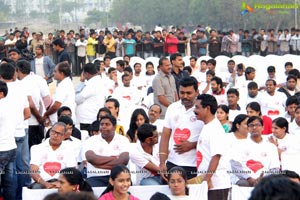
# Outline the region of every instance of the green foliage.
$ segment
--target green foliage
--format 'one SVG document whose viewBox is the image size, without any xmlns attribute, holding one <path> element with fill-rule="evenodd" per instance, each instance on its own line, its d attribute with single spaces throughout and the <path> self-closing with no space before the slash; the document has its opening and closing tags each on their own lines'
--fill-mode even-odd
<svg viewBox="0 0 300 200">
<path fill-rule="evenodd" d="M 254 9 L 254 12 L 241 16 L 242 1 L 252 6 L 256 3 L 268 3 L 272 4 L 277 3 L 284 3 L 293 4 L 295 0 L 287 0 L 283 2 L 279 1 L 269 0 L 260 1 L 256 0 L 178 0 L 153 0 L 149 1 L 145 0 L 114 0 L 112 4 L 112 20 L 116 23 L 123 23 L 130 22 L 139 25 L 153 26 L 158 24 L 167 25 L 177 25 L 202 24 L 206 25 L 209 24 L 220 29 L 227 28 L 225 29 L 231 28 L 236 30 L 239 28 L 250 29 L 254 27 L 258 28 L 262 27 L 267 28 L 286 27 L 290 27 L 294 26 L 294 10 L 274 10 L 270 13 L 264 9 Z M 300 8 L 299 10 L 298 21 L 300 21 Z"/>
</svg>

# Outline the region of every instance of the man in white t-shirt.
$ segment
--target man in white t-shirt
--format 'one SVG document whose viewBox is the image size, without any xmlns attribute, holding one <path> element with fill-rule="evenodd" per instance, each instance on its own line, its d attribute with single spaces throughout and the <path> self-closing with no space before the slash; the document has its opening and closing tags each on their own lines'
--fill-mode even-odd
<svg viewBox="0 0 300 200">
<path fill-rule="evenodd" d="M 263 138 L 261 134 L 263 130 L 263 122 L 261 117 L 253 116 L 247 120 L 247 124 L 250 136 L 247 140 L 249 141 L 237 152 L 237 155 L 232 163 L 232 169 L 235 173 L 240 179 L 236 184 L 240 186 L 245 186 L 252 187 L 256 185 L 261 179 L 264 176 L 279 172 L 280 166 L 278 151 L 275 145 L 269 143 L 268 138 Z"/>
<path fill-rule="evenodd" d="M 266 91 L 262 94 L 261 103 L 261 107 L 262 115 L 267 115 L 272 119 L 274 119 L 281 116 L 284 116 L 285 112 L 285 105 L 287 97 L 282 92 L 278 92 L 276 89 L 276 81 L 270 79 L 266 81 Z"/>
<path fill-rule="evenodd" d="M 234 88 L 230 88 L 227 92 L 227 98 L 228 102 L 229 112 L 228 120 L 231 122 L 233 122 L 236 116 L 240 114 L 246 114 L 246 112 L 245 107 L 242 107 L 238 104 L 239 98 L 240 95 L 238 90 Z"/>
<path fill-rule="evenodd" d="M 29 89 L 27 85 L 21 81 L 15 80 L 14 81 L 15 69 L 11 64 L 6 63 L 1 65 L 0 81 L 1 79 L 8 84 L 7 85 L 9 92 L 6 98 L 9 102 L 10 112 L 15 114 L 16 118 L 16 124 L 15 131 L 14 135 L 17 146 L 17 153 L 16 160 L 14 164 L 14 170 L 20 173 L 15 173 L 15 179 L 17 182 L 16 194 L 18 199 L 21 196 L 22 188 L 25 184 L 25 175 L 27 179 L 26 182 L 28 184 L 29 180 L 29 176 L 23 173 L 29 171 L 29 155 L 28 136 L 28 132 L 24 130 L 28 128 L 28 123 L 23 120 L 30 118 L 30 111 L 28 97 L 28 93 L 24 90 Z"/>
<path fill-rule="evenodd" d="M 19 79 L 28 98 L 29 103 L 31 112 L 31 116 L 28 120 L 29 130 L 28 128 L 29 140 L 29 147 L 30 147 L 35 144 L 40 144 L 42 141 L 44 137 L 44 130 L 42 126 L 40 126 L 42 123 L 42 115 L 45 109 L 41 100 L 40 91 L 39 86 L 34 77 L 30 75 L 31 68 L 29 62 L 25 60 L 22 60 L 17 62 L 17 68 L 16 70 L 18 79 Z"/>
<path fill-rule="evenodd" d="M 159 174 L 160 169 L 159 164 L 158 144 L 157 146 L 158 140 L 158 133 L 156 130 L 156 126 L 146 123 L 138 127 L 138 132 L 137 134 L 139 141 L 131 148 L 130 153 L 130 159 L 137 167 L 137 183 L 141 185 L 158 185 L 162 184 L 161 178 Z"/>
<path fill-rule="evenodd" d="M 188 179 L 190 179 L 196 176 L 196 147 L 197 141 L 203 126 L 203 124 L 201 121 L 197 121 L 195 115 L 193 111 L 196 96 L 199 94 L 198 85 L 196 78 L 192 77 L 185 77 L 180 80 L 179 85 L 179 93 L 180 101 L 171 104 L 167 109 L 165 119 L 165 123 L 162 134 L 160 144 L 159 154 L 160 158 L 160 165 L 161 175 L 164 180 L 166 180 L 167 170 L 169 170 L 175 166 L 180 166 L 186 170 Z"/>
<path fill-rule="evenodd" d="M 54 79 L 58 81 L 59 81 L 58 86 L 57 86 L 53 100 L 53 103 L 44 114 L 43 116 L 43 120 L 45 123 L 46 119 L 50 119 L 51 123 L 53 124 L 57 121 L 57 117 L 56 113 L 58 109 L 62 106 L 66 106 L 70 108 L 71 109 L 73 114 L 72 117 L 73 121 L 76 121 L 75 112 L 76 103 L 75 102 L 75 93 L 74 86 L 71 79 L 70 78 L 71 72 L 70 65 L 66 62 L 62 62 L 57 64 L 54 70 Z"/>
<path fill-rule="evenodd" d="M 215 116 L 216 111 L 218 105 L 215 97 L 211 95 L 207 94 L 200 94 L 197 98 L 194 111 L 196 116 L 198 120 L 202 120 L 204 123 L 204 125 L 198 140 L 197 145 L 197 150 L 196 154 L 197 162 L 197 174 L 202 181 L 207 181 L 208 185 L 208 200 L 227 200 L 228 196 L 229 188 L 231 187 L 230 178 L 229 174 L 227 173 L 228 169 L 228 161 L 224 155 L 228 147 L 224 143 L 225 136 L 225 132 L 221 124 Z"/>
<path fill-rule="evenodd" d="M 129 140 L 125 137 L 115 133 L 116 125 L 116 118 L 110 115 L 105 115 L 100 120 L 100 135 L 96 135 L 89 138 L 85 143 L 83 147 L 83 152 L 85 152 L 87 163 L 87 180 L 89 184 L 93 187 L 103 187 L 108 185 L 110 173 L 112 168 L 117 165 L 122 164 L 127 165 L 129 158 Z"/>
<path fill-rule="evenodd" d="M 32 186 L 33 189 L 40 189 L 44 188 L 48 189 L 57 187 L 55 183 L 59 175 L 60 170 L 69 167 L 77 167 L 76 156 L 70 147 L 63 142 L 65 134 L 67 130 L 66 125 L 62 122 L 58 122 L 53 125 L 50 131 L 50 138 L 45 140 L 42 144 L 32 146 L 31 151 L 31 162 L 30 160 L 31 168 L 31 177 L 35 182 Z"/>
<path fill-rule="evenodd" d="M 3 190 L 3 195 L 4 199 L 15 199 L 16 195 L 16 190 L 14 182 L 14 171 L 13 167 L 16 156 L 16 148 L 17 148 L 14 136 L 15 129 L 16 123 L 16 116 L 11 113 L 11 107 L 7 98 L 6 97 L 8 93 L 8 88 L 6 83 L 0 80 L 0 139 L 0 170 L 1 186 Z"/>
<path fill-rule="evenodd" d="M 84 85 L 80 91 L 77 91 L 75 98 L 76 104 L 77 102 L 76 114 L 78 121 L 80 124 L 80 130 L 85 130 L 89 131 L 90 125 L 91 125 L 93 121 L 95 121 L 98 111 L 102 106 L 103 108 L 105 98 L 105 94 L 103 82 L 101 78 L 97 73 L 97 71 L 95 65 L 91 63 L 87 63 L 83 69 L 84 78 L 88 81 L 80 83 Z"/>
</svg>

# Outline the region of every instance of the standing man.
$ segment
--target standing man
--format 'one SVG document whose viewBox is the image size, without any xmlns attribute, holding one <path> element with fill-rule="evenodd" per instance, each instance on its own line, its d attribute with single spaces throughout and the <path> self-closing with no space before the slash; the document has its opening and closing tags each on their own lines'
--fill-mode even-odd
<svg viewBox="0 0 300 200">
<path fill-rule="evenodd" d="M 179 81 L 184 77 L 189 76 L 187 72 L 182 70 L 183 66 L 183 62 L 182 55 L 179 53 L 175 53 L 170 56 L 170 60 L 172 65 L 171 75 L 172 74 L 175 80 L 176 88 L 178 94 L 179 91 Z"/>
<path fill-rule="evenodd" d="M 65 46 L 63 41 L 59 38 L 53 41 L 53 47 L 54 49 L 57 53 L 57 63 L 64 62 L 68 63 L 69 64 L 70 64 L 70 60 L 69 56 L 64 47 Z"/>
<path fill-rule="evenodd" d="M 75 44 L 76 42 L 74 38 L 73 38 L 71 33 L 69 33 L 71 32 L 67 33 L 67 37 L 64 41 L 66 49 L 67 52 L 70 59 L 71 63 L 70 63 L 72 67 L 72 71 L 74 75 L 78 73 L 76 69 L 75 54 Z"/>
<path fill-rule="evenodd" d="M 104 40 L 103 39 L 103 43 L 106 47 L 106 55 L 104 56 L 109 56 L 111 59 L 116 57 L 115 41 L 113 37 L 112 36 L 111 32 L 108 31 L 106 34 L 106 36 Z"/>
<path fill-rule="evenodd" d="M 227 167 L 228 163 L 223 156 L 227 148 L 222 139 L 225 135 L 224 129 L 219 121 L 215 116 L 218 104 L 217 103 L 216 98 L 211 95 L 207 94 L 200 94 L 197 98 L 194 111 L 197 119 L 203 121 L 204 125 L 200 135 L 198 139 L 196 156 L 197 162 L 197 172 L 203 181 L 207 181 L 209 191 L 208 192 L 208 200 L 227 200 L 228 196 L 229 188 L 231 187 L 230 178 Z"/>
<path fill-rule="evenodd" d="M 44 50 L 43 46 L 39 45 L 36 47 L 35 53 L 36 51 L 36 56 L 32 62 L 31 60 L 31 70 L 36 74 L 44 78 L 47 82 L 49 84 L 54 81 L 53 80 L 52 77 L 53 77 L 53 73 L 55 66 L 55 65 L 50 57 L 49 57 L 45 55 L 44 57 Z"/>
<path fill-rule="evenodd" d="M 186 170 L 188 179 L 190 179 L 196 176 L 196 149 L 197 141 L 203 126 L 203 124 L 201 121 L 197 121 L 195 116 L 194 109 L 195 98 L 199 93 L 197 80 L 193 77 L 185 77 L 180 81 L 180 85 L 179 92 L 180 100 L 170 105 L 167 110 L 165 118 L 165 126 L 164 126 L 161 138 L 159 151 L 160 161 L 160 170 L 162 178 L 166 180 L 168 170 L 175 166 L 180 166 Z"/>
<path fill-rule="evenodd" d="M 169 59 L 165 57 L 164 57 L 159 60 L 159 64 L 160 70 L 153 80 L 152 84 L 154 93 L 154 102 L 162 107 L 162 111 L 161 116 L 162 120 L 165 116 L 166 110 L 169 105 L 174 102 L 178 100 L 178 98 L 175 81 L 174 77 L 171 74 L 171 65 Z"/>
<path fill-rule="evenodd" d="M 78 121 L 80 124 L 80 130 L 85 130 L 89 131 L 89 128 L 93 121 L 95 121 L 95 115 L 96 117 L 99 109 L 99 108 L 103 107 L 105 98 L 105 94 L 103 84 L 103 82 L 101 78 L 97 73 L 96 67 L 91 63 L 89 63 L 84 66 L 83 75 L 86 80 L 88 81 L 81 83 L 85 85 L 84 86 L 80 88 L 82 89 L 76 93 L 75 99 L 77 106 L 76 113 Z"/>
<path fill-rule="evenodd" d="M 96 45 L 98 45 L 98 41 L 96 39 L 96 33 L 91 31 L 90 36 L 87 41 L 87 47 L 86 51 L 87 51 L 88 62 L 91 63 L 92 63 L 93 60 L 96 59 Z"/>
<path fill-rule="evenodd" d="M 82 74 L 81 73 L 83 70 L 83 68 L 86 62 L 86 54 L 87 40 L 85 39 L 85 35 L 80 35 L 80 39 L 76 41 L 77 52 L 78 62 L 78 67 L 79 69 L 78 74 Z"/>
<path fill-rule="evenodd" d="M 53 125 L 57 120 L 57 116 L 56 113 L 58 109 L 62 106 L 68 106 L 72 111 L 72 113 L 75 113 L 75 109 L 76 105 L 75 100 L 75 92 L 73 84 L 71 78 L 70 80 L 71 69 L 70 71 L 70 66 L 67 62 L 58 63 L 54 70 L 54 79 L 58 81 L 59 81 L 59 83 L 56 89 L 55 94 L 53 98 L 53 103 L 49 108 L 44 114 L 43 117 L 43 121 L 44 121 L 50 117 L 50 119 Z M 73 122 L 76 119 L 74 115 L 72 116 Z"/>
</svg>

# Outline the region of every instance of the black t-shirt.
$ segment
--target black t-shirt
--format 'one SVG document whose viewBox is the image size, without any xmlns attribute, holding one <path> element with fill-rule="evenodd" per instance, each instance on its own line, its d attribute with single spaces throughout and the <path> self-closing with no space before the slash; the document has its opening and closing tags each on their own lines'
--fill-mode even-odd
<svg viewBox="0 0 300 200">
<path fill-rule="evenodd" d="M 177 48 L 178 46 L 178 52 L 181 53 L 185 53 L 185 43 L 178 43 Z M 187 38 L 185 37 L 181 38 L 178 38 L 179 41 L 186 41 Z"/>
<path fill-rule="evenodd" d="M 154 46 L 156 44 L 164 44 L 164 42 L 165 42 L 163 38 L 157 39 L 159 38 L 154 38 L 153 40 Z M 163 45 L 162 46 L 156 47 L 153 48 L 153 51 L 159 53 L 163 53 Z"/>
<path fill-rule="evenodd" d="M 59 52 L 58 51 L 57 57 L 58 55 L 57 61 L 58 59 L 58 63 L 66 61 L 68 61 L 69 65 L 71 63 L 70 60 L 69 56 L 65 49 L 63 51 Z"/>
</svg>

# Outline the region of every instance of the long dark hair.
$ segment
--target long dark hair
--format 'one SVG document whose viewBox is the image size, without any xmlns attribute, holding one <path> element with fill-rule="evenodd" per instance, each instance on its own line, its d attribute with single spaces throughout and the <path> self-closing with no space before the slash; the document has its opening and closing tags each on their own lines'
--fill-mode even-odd
<svg viewBox="0 0 300 200">
<path fill-rule="evenodd" d="M 62 170 L 61 169 L 60 173 L 69 183 L 71 185 L 79 185 L 79 191 L 92 192 L 93 192 L 92 187 L 84 180 L 82 175 L 80 171 L 75 168 L 66 168 Z"/>
<path fill-rule="evenodd" d="M 245 114 L 241 114 L 237 115 L 232 123 L 232 126 L 230 132 L 236 132 L 238 130 L 237 125 L 238 124 L 240 125 L 244 120 L 248 118 L 249 117 Z"/>
<path fill-rule="evenodd" d="M 115 180 L 118 176 L 118 175 L 122 173 L 122 172 L 130 174 L 130 172 L 128 168 L 124 165 L 118 165 L 114 167 L 111 170 L 110 178 L 113 180 Z M 101 195 L 100 197 L 107 193 L 111 192 L 112 190 L 113 192 L 114 187 L 109 182 L 108 185 Z"/>
<path fill-rule="evenodd" d="M 143 109 L 136 109 L 132 114 L 130 122 L 129 130 L 128 128 L 127 134 L 133 142 L 135 136 L 135 132 L 136 132 L 138 128 L 136 124 L 136 122 L 138 115 L 142 115 L 144 117 L 145 121 L 145 123 L 149 123 L 149 119 L 146 113 Z"/>
<path fill-rule="evenodd" d="M 172 175 L 173 174 L 177 173 L 184 179 L 185 183 L 187 186 L 187 174 L 185 170 L 181 167 L 176 167 L 178 166 L 171 168 L 168 172 L 168 176 L 167 178 L 169 183 Z M 186 186 L 185 187 L 185 195 L 189 195 L 189 188 Z"/>
</svg>

